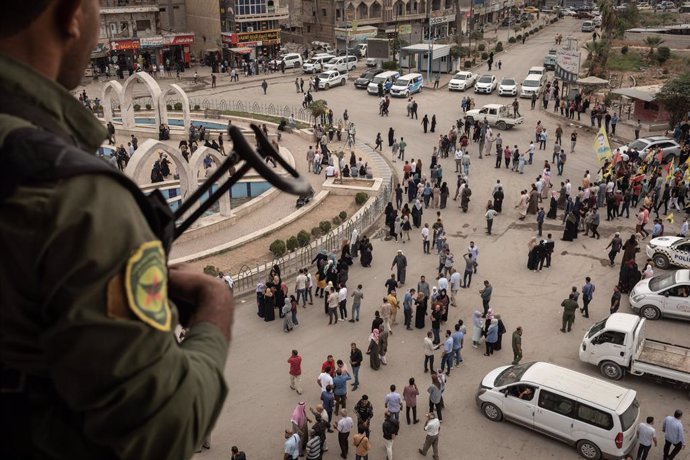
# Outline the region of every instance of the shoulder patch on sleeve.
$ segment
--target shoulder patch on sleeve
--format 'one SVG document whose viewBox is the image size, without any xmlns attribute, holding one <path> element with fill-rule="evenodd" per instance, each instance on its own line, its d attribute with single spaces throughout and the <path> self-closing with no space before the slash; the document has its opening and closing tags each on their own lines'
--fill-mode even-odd
<svg viewBox="0 0 690 460">
<path fill-rule="evenodd" d="M 158 241 L 151 241 L 142 244 L 133 254 L 127 262 L 125 273 L 125 290 L 129 306 L 135 315 L 144 322 L 154 328 L 163 331 L 170 331 L 172 314 L 168 300 L 167 285 L 167 271 L 162 244 Z"/>
</svg>

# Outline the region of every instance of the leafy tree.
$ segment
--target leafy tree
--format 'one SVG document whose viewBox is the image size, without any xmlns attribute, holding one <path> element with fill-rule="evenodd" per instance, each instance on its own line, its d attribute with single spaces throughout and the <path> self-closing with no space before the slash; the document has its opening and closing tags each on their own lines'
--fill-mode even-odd
<svg viewBox="0 0 690 460">
<path fill-rule="evenodd" d="M 661 46 L 657 48 L 656 58 L 657 60 L 660 64 L 664 64 L 671 56 L 671 51 L 669 47 Z"/>
<path fill-rule="evenodd" d="M 602 36 L 608 38 L 612 35 L 612 33 L 616 26 L 617 18 L 616 13 L 614 9 L 614 5 L 612 0 L 599 0 L 598 4 L 601 15 L 602 20 L 601 24 Z"/>
<path fill-rule="evenodd" d="M 656 99 L 670 115 L 670 126 L 673 127 L 683 120 L 690 109 L 690 73 L 684 73 L 672 80 L 668 81 L 656 95 Z"/>
<path fill-rule="evenodd" d="M 597 75 L 605 68 L 608 55 L 608 51 L 609 45 L 607 40 L 600 40 L 598 41 L 588 41 L 583 47 L 587 52 L 587 60 L 589 63 L 588 76 Z"/>
<path fill-rule="evenodd" d="M 320 119 L 322 124 L 325 124 L 325 117 L 328 112 L 328 108 L 326 100 L 314 100 L 309 104 L 308 109 L 310 110 L 311 114 L 316 120 Z"/>
<path fill-rule="evenodd" d="M 650 59 L 653 56 L 655 48 L 664 43 L 665 41 L 664 39 L 659 36 L 653 35 L 655 36 L 649 36 L 645 38 L 644 43 L 646 45 L 650 47 L 649 51 L 649 55 Z"/>
</svg>

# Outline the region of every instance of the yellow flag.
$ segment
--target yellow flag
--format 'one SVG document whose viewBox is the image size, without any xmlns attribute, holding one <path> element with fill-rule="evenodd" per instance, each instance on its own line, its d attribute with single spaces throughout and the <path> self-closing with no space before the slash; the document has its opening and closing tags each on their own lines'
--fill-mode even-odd
<svg viewBox="0 0 690 460">
<path fill-rule="evenodd" d="M 358 33 L 357 32 L 358 26 L 357 21 L 356 19 L 352 21 L 351 32 L 354 34 Z"/>
<path fill-rule="evenodd" d="M 670 164 L 668 172 L 666 179 L 666 181 L 670 180 L 673 176 L 675 171 L 675 158 Z"/>
<path fill-rule="evenodd" d="M 594 141 L 593 147 L 598 160 L 603 163 L 607 159 L 611 159 L 612 153 L 607 135 L 604 126 L 602 125 Z"/>
<path fill-rule="evenodd" d="M 669 223 L 673 224 L 674 222 L 674 215 L 673 213 L 669 213 L 666 217 L 666 219 Z"/>
</svg>

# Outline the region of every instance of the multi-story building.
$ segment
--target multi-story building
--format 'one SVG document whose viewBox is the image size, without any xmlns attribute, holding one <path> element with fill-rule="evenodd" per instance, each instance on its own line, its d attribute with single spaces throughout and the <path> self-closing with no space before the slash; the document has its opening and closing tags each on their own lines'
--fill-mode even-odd
<svg viewBox="0 0 690 460">
<path fill-rule="evenodd" d="M 272 57 L 278 53 L 281 41 L 280 32 L 280 23 L 286 21 L 289 17 L 289 11 L 287 7 L 283 7 L 278 4 L 278 0 L 219 0 L 220 8 L 221 40 L 227 55 L 225 57 L 232 61 L 242 58 Z"/>
<path fill-rule="evenodd" d="M 104 71 L 108 64 L 115 65 L 121 78 L 125 70 L 131 72 L 140 68 L 147 70 L 154 64 L 182 70 L 190 64 L 190 46 L 194 41 L 194 34 L 183 31 L 186 26 L 183 0 L 162 0 L 158 1 L 154 0 L 101 0 L 101 25 L 99 45 L 92 55 L 93 66 Z"/>
<path fill-rule="evenodd" d="M 454 33 L 456 21 L 456 0 L 366 0 L 362 1 L 348 0 L 303 0 L 302 5 L 302 33 L 305 42 L 319 41 L 331 43 L 335 43 L 337 48 L 343 48 L 346 41 L 359 41 L 384 33 L 391 38 L 397 36 L 408 43 L 416 43 L 429 36 L 429 24 L 433 30 L 432 36 L 438 38 L 446 37 Z"/>
</svg>

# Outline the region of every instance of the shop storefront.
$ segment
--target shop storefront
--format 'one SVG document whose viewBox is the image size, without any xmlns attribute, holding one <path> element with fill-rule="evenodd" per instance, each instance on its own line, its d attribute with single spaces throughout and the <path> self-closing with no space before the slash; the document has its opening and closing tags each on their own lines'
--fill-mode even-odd
<svg viewBox="0 0 690 460">
<path fill-rule="evenodd" d="M 221 33 L 221 39 L 223 46 L 223 58 L 228 60 L 229 63 L 235 64 L 242 60 L 248 60 L 257 59 L 262 57 L 271 59 L 278 55 L 280 48 L 280 29 L 276 29 L 257 32 Z"/>
<path fill-rule="evenodd" d="M 167 69 L 184 71 L 184 68 L 188 68 L 190 63 L 190 46 L 194 41 L 194 34 L 171 34 L 137 38 L 112 40 L 110 44 L 110 61 L 118 67 L 121 72 L 127 71 L 131 72 L 140 68 L 146 70 L 150 69 L 151 65 L 164 65 Z"/>
</svg>

